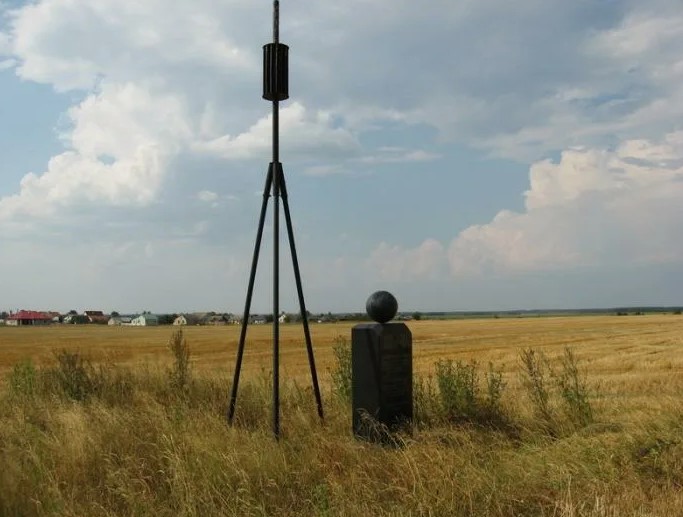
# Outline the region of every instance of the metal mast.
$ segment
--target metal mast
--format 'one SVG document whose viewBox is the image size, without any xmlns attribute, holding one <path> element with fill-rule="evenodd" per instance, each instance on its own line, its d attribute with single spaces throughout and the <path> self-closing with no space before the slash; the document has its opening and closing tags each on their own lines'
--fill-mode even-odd
<svg viewBox="0 0 683 517">
<path fill-rule="evenodd" d="M 283 168 L 279 160 L 279 101 L 288 99 L 288 60 L 289 46 L 279 43 L 279 0 L 273 0 L 273 42 L 263 46 L 263 98 L 272 102 L 272 161 L 268 168 L 250 274 L 235 367 L 228 414 L 228 423 L 233 424 L 238 388 L 257 266 L 269 196 L 272 190 L 274 212 L 273 217 L 273 390 L 272 425 L 274 436 L 279 440 L 280 432 L 279 387 L 279 233 L 280 198 L 282 201 L 293 266 L 298 298 L 314 392 L 319 416 L 323 419 L 323 409 L 316 369 L 296 250 Z"/>
</svg>

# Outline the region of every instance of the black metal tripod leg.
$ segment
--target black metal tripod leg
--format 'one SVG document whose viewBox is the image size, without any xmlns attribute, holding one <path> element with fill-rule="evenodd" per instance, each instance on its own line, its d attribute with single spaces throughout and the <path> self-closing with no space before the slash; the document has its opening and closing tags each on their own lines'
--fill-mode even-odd
<svg viewBox="0 0 683 517">
<path fill-rule="evenodd" d="M 228 423 L 232 424 L 234 415 L 239 381 L 243 356 L 246 334 L 249 321 L 251 304 L 260 248 L 263 232 L 268 200 L 270 193 L 273 175 L 273 166 L 272 162 L 269 166 L 264 189 L 263 197 L 252 262 L 247 291 L 245 306 L 239 343 L 229 407 L 228 412 Z"/>
<path fill-rule="evenodd" d="M 303 292 L 301 279 L 297 255 L 290 212 L 285 179 L 281 164 L 278 164 L 279 168 L 279 173 L 280 187 L 291 253 L 296 285 L 300 308 L 306 344 L 309 364 L 310 365 L 312 381 L 319 417 L 323 419 L 323 408 L 317 375 L 313 350 Z"/>
</svg>

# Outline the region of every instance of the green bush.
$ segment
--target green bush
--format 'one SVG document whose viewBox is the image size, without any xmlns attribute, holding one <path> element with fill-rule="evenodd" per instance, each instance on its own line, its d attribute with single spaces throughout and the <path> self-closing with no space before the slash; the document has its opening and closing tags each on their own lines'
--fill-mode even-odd
<svg viewBox="0 0 683 517">
<path fill-rule="evenodd" d="M 436 391 L 432 377 L 423 378 L 416 375 L 413 378 L 413 421 L 417 424 L 432 425 L 440 412 L 440 402 L 439 395 Z"/>
<path fill-rule="evenodd" d="M 184 337 L 182 328 L 173 333 L 168 343 L 168 347 L 172 354 L 174 359 L 173 366 L 168 372 L 171 389 L 178 394 L 187 394 L 191 378 L 190 365 L 190 349 L 188 344 Z"/>
<path fill-rule="evenodd" d="M 489 369 L 485 375 L 486 391 L 482 396 L 479 367 L 476 361 L 465 364 L 460 361 L 442 360 L 435 363 L 436 377 L 442 415 L 448 420 L 454 423 L 468 423 L 492 427 L 499 427 L 507 424 L 508 420 L 502 407 L 501 400 L 505 386 L 501 372 L 494 369 L 493 365 L 489 363 Z"/>
<path fill-rule="evenodd" d="M 541 423 L 544 428 L 552 433 L 555 428 L 555 420 L 551 406 L 549 379 L 551 372 L 551 366 L 544 353 L 530 348 L 522 350 L 520 354 L 520 360 L 522 368 L 522 383 L 532 404 L 534 415 Z"/>
<path fill-rule="evenodd" d="M 502 372 L 494 368 L 493 363 L 489 362 L 489 368 L 486 374 L 486 390 L 485 408 L 491 416 L 497 415 L 502 416 L 504 414 L 501 402 L 502 396 L 506 385 L 502 377 Z"/>
<path fill-rule="evenodd" d="M 589 392 L 585 374 L 581 374 L 578 367 L 578 362 L 572 350 L 568 347 L 566 347 L 561 361 L 562 371 L 556 380 L 563 403 L 565 412 L 569 420 L 577 427 L 584 427 L 594 422 L 593 412 L 589 397 Z"/>
<path fill-rule="evenodd" d="M 464 364 L 460 361 L 440 360 L 435 365 L 437 383 L 441 400 L 441 404 L 447 418 L 453 421 L 471 421 L 477 414 L 478 376 L 475 362 Z"/>
<path fill-rule="evenodd" d="M 131 403 L 134 395 L 136 380 L 130 371 L 112 364 L 100 365 L 95 367 L 78 352 L 63 350 L 55 354 L 56 365 L 29 373 L 31 370 L 23 365 L 20 370 L 24 378 L 25 386 L 30 376 L 34 378 L 33 391 L 47 394 L 51 393 L 80 402 L 85 402 L 94 397 L 110 405 L 126 405 Z"/>
<path fill-rule="evenodd" d="M 48 372 L 56 381 L 63 394 L 72 399 L 78 401 L 84 401 L 99 391 L 100 383 L 95 371 L 91 364 L 81 356 L 80 352 L 72 352 L 65 350 L 56 353 L 57 367 Z"/>
<path fill-rule="evenodd" d="M 332 389 L 335 394 L 340 397 L 343 401 L 350 402 L 352 395 L 352 352 L 351 347 L 347 339 L 340 335 L 335 338 L 333 347 L 334 365 L 331 371 L 332 383 Z"/>
<path fill-rule="evenodd" d="M 14 366 L 8 380 L 10 395 L 14 397 L 32 397 L 36 394 L 38 382 L 38 372 L 30 358 L 21 361 Z"/>
<path fill-rule="evenodd" d="M 560 370 L 557 374 L 547 357 L 543 353 L 530 348 L 522 351 L 520 357 L 523 369 L 522 376 L 522 383 L 533 406 L 534 416 L 540 421 L 542 426 L 549 434 L 554 435 L 560 434 L 565 428 L 562 419 L 557 413 L 560 405 L 566 418 L 564 424 L 568 424 L 572 431 L 586 426 L 594 422 L 594 415 L 590 400 L 589 390 L 585 375 L 580 372 L 577 359 L 571 349 L 567 347 L 560 361 Z"/>
</svg>

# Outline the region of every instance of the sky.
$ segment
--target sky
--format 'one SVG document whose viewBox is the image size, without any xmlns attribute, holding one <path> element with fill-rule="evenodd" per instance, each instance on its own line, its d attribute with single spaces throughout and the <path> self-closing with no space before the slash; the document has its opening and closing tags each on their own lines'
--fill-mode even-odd
<svg viewBox="0 0 683 517">
<path fill-rule="evenodd" d="M 281 1 L 280 39 L 290 46 L 290 99 L 281 103 L 281 159 L 286 177 L 307 307 L 313 312 L 363 311 L 367 295 L 380 288 L 393 292 L 404 311 L 540 309 L 683 304 L 683 10 L 679 0 L 517 0 L 347 0 L 343 2 Z M 32 309 L 177 312 L 199 310 L 242 312 L 271 142 L 271 104 L 261 99 L 262 45 L 273 39 L 270 0 L 134 0 L 0 0 L 0 310 Z M 267 312 L 272 306 L 272 206 L 270 202 L 252 311 Z M 294 312 L 298 309 L 284 226 L 281 230 L 281 309 Z"/>
</svg>

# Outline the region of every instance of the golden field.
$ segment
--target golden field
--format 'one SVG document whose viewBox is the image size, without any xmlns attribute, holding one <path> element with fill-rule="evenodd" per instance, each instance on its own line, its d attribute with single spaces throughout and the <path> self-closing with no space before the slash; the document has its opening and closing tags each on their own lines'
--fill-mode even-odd
<svg viewBox="0 0 683 517">
<path fill-rule="evenodd" d="M 351 437 L 349 404 L 336 393 L 331 373 L 339 369 L 334 345 L 339 335 L 350 339 L 351 324 L 313 324 L 311 328 L 327 417 L 322 425 L 315 414 L 301 325 L 282 325 L 282 439 L 276 443 L 269 430 L 270 325 L 249 327 L 235 427 L 227 426 L 224 416 L 239 334 L 239 327 L 191 327 L 182 329 L 191 351 L 189 378 L 180 386 L 171 373 L 175 365 L 167 344 L 174 328 L 67 326 L 0 329 L 0 373 L 5 385 L 0 394 L 0 515 L 113 515 L 442 516 L 683 516 L 683 317 L 674 314 L 635 316 L 591 316 L 429 321 L 411 322 L 416 380 L 426 387 L 415 399 L 420 416 L 397 449 L 360 442 Z M 456 418 L 444 412 L 445 395 L 434 363 L 446 359 L 479 362 L 483 397 L 489 361 L 505 380 L 499 405 L 505 422 L 502 426 L 478 417 Z M 561 377 L 562 354 L 567 345 L 574 351 L 589 394 L 593 417 L 578 424 L 564 408 L 560 390 L 546 377 L 553 423 L 540 418 L 525 383 L 520 354 L 529 348 L 545 354 Z M 64 349 L 78 352 L 95 366 L 90 370 L 57 365 L 57 354 Z M 74 381 L 87 391 L 68 391 Z"/>
<path fill-rule="evenodd" d="M 414 349 L 414 368 L 417 373 L 428 373 L 436 359 L 476 360 L 485 364 L 492 361 L 506 372 L 516 371 L 518 354 L 521 349 L 531 347 L 559 354 L 566 345 L 572 347 L 592 377 L 599 378 L 603 388 L 618 389 L 621 393 L 641 396 L 649 392 L 676 392 L 683 384 L 683 318 L 679 315 L 664 314 L 637 316 L 591 316 L 411 321 L 407 323 L 413 335 Z M 5 373 L 20 360 L 30 357 L 37 365 L 52 361 L 55 353 L 63 349 L 78 351 L 92 361 L 130 365 L 167 363 L 170 359 L 166 344 L 177 326 L 141 327 L 75 326 L 64 325 L 46 327 L 0 328 L 0 374 Z M 192 363 L 196 371 L 233 373 L 240 326 L 191 326 L 182 328 L 192 351 Z M 282 377 L 305 382 L 309 374 L 301 324 L 280 325 Z M 244 377 L 270 369 L 272 358 L 272 325 L 250 325 L 248 330 L 243 367 Z M 331 366 L 333 341 L 340 336 L 350 339 L 352 323 L 310 324 L 317 365 L 324 381 L 324 372 Z"/>
</svg>

